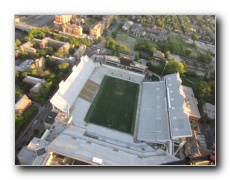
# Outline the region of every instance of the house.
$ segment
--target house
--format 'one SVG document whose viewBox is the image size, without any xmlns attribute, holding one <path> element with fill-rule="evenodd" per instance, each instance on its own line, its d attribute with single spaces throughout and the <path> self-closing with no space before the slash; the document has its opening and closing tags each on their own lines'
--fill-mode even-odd
<svg viewBox="0 0 230 180">
<path fill-rule="evenodd" d="M 86 45 L 81 45 L 76 51 L 73 55 L 73 56 L 76 60 L 80 60 L 80 59 L 86 51 Z"/>
<path fill-rule="evenodd" d="M 57 50 L 60 50 L 69 51 L 69 49 L 74 47 L 75 46 L 67 42 L 63 42 L 56 40 L 46 37 L 42 39 L 42 40 L 34 38 L 33 40 L 37 46 L 39 46 L 41 48 L 47 48 L 45 47 L 49 46 Z"/>
<path fill-rule="evenodd" d="M 171 60 L 175 59 L 177 63 L 178 62 L 181 62 L 180 56 L 174 54 L 170 54 L 169 56 L 169 60 Z"/>
<path fill-rule="evenodd" d="M 45 58 L 43 57 L 40 58 L 35 60 L 35 66 L 42 69 L 43 71 L 45 68 Z"/>
<path fill-rule="evenodd" d="M 158 51 L 158 50 L 154 52 L 153 55 L 153 60 L 160 61 L 160 60 L 164 60 L 165 58 L 165 54 L 160 51 Z"/>
<path fill-rule="evenodd" d="M 42 83 L 39 83 L 35 84 L 30 90 L 31 95 L 32 94 L 36 93 L 41 89 L 42 89 L 43 86 Z"/>
<path fill-rule="evenodd" d="M 23 114 L 23 113 L 26 109 L 32 105 L 32 101 L 25 95 L 23 95 L 19 101 L 15 104 L 15 113 L 18 114 Z"/>
<path fill-rule="evenodd" d="M 133 22 L 131 21 L 126 21 L 122 27 L 123 30 L 125 31 L 129 30 L 129 29 L 133 24 Z"/>
<path fill-rule="evenodd" d="M 30 76 L 26 76 L 23 80 L 23 82 L 25 82 L 29 84 L 34 85 L 38 83 L 45 84 L 46 81 L 44 79 L 40 79 L 35 77 Z"/>
<path fill-rule="evenodd" d="M 34 56 L 36 53 L 37 52 L 35 48 L 33 48 L 33 44 L 32 43 L 28 41 L 29 42 L 27 42 L 23 44 L 18 48 L 20 54 L 22 52 L 27 52 L 30 57 L 34 57 Z"/>
<path fill-rule="evenodd" d="M 23 72 L 30 68 L 32 69 L 36 67 L 34 63 L 34 60 L 27 60 L 23 61 L 20 65 L 16 66 L 15 65 L 15 69 L 19 71 L 19 72 Z"/>
</svg>

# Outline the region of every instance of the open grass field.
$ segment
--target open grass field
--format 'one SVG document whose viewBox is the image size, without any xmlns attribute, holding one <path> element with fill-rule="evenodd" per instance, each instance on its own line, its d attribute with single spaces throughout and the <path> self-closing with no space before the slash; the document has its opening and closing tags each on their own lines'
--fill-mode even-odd
<svg viewBox="0 0 230 180">
<path fill-rule="evenodd" d="M 124 132 L 126 133 L 133 134 L 135 123 L 137 104 L 138 100 L 139 86 L 138 84 L 127 81 L 120 79 L 114 78 L 109 76 L 105 76 L 103 80 L 99 90 L 86 116 L 85 121 L 88 122 L 99 125 L 109 128 Z"/>
<path fill-rule="evenodd" d="M 183 52 L 187 49 L 191 50 L 192 52 L 196 52 L 195 51 L 194 47 L 190 44 L 184 42 L 180 39 L 172 36 L 169 36 L 169 43 L 172 44 L 173 48 L 176 52 L 180 52 L 181 51 Z"/>
<path fill-rule="evenodd" d="M 132 51 L 133 51 L 136 43 L 136 38 L 134 38 L 126 34 L 122 34 L 124 33 L 120 34 L 120 32 L 115 39 L 115 42 L 118 44 L 122 44 L 124 45 Z"/>
</svg>

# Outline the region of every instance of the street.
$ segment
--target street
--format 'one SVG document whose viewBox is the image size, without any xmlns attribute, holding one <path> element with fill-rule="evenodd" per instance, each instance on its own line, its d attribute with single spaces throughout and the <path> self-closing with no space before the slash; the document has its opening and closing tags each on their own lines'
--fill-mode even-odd
<svg viewBox="0 0 230 180">
<path fill-rule="evenodd" d="M 38 135 L 39 134 L 45 131 L 43 121 L 48 115 L 52 109 L 52 105 L 50 103 L 46 106 L 41 107 L 39 112 L 38 113 L 27 127 L 20 135 L 16 141 L 15 144 L 15 155 L 17 155 L 19 151 L 20 151 L 23 146 L 27 145 L 34 136 L 34 130 L 36 129 L 40 130 L 39 131 Z"/>
</svg>

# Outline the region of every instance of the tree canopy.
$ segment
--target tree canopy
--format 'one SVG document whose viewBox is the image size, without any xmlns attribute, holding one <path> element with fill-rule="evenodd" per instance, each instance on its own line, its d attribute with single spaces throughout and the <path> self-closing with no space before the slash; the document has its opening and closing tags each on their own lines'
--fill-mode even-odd
<svg viewBox="0 0 230 180">
<path fill-rule="evenodd" d="M 177 73 L 178 71 L 180 74 L 184 74 L 186 72 L 186 68 L 184 64 L 180 62 L 176 62 L 175 60 L 171 60 L 173 61 L 169 61 L 165 68 L 165 74 Z"/>
</svg>

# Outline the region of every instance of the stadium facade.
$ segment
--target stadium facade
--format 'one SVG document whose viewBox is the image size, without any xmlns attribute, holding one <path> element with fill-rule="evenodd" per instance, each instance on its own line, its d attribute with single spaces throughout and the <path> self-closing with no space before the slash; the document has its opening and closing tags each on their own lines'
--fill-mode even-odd
<svg viewBox="0 0 230 180">
<path fill-rule="evenodd" d="M 19 152 L 18 157 L 22 165 L 86 165 L 134 166 L 138 166 L 142 165 L 149 166 L 153 166 L 178 160 L 174 155 L 174 142 L 192 136 L 192 133 L 189 120 L 189 116 L 184 109 L 185 107 L 185 95 L 181 86 L 181 81 L 179 73 L 168 75 L 158 82 L 145 82 L 145 75 L 99 63 L 94 63 L 88 56 L 83 56 L 78 66 L 74 66 L 70 75 L 67 79 L 59 84 L 59 89 L 50 101 L 53 106 L 53 111 L 59 112 L 53 124 L 43 135 L 40 139 L 35 138 L 25 147 Z M 116 130 L 110 127 L 102 126 L 85 121 L 88 112 L 100 89 L 103 80 L 106 75 L 112 77 L 139 84 L 138 99 L 135 115 L 135 120 L 134 130 L 132 134 L 127 133 Z"/>
</svg>

